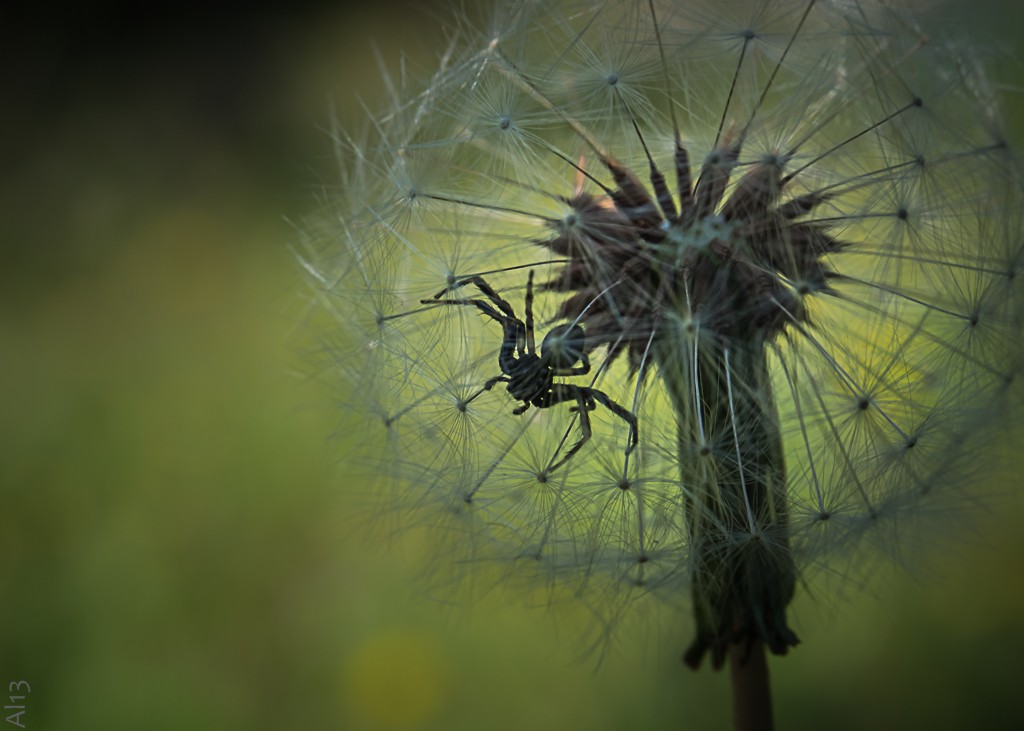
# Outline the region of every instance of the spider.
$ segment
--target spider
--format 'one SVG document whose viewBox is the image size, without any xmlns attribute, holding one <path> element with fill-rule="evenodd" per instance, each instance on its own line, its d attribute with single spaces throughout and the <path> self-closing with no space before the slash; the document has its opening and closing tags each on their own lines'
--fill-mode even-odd
<svg viewBox="0 0 1024 731">
<path fill-rule="evenodd" d="M 567 383 L 554 383 L 555 376 L 580 376 L 590 372 L 591 365 L 585 350 L 585 332 L 579 324 L 573 323 L 556 326 L 545 335 L 539 353 L 535 344 L 533 317 L 533 270 L 528 276 L 525 300 L 525 322 L 517 317 L 512 307 L 481 276 L 472 276 L 459 280 L 430 299 L 421 300 L 421 304 L 473 306 L 502 325 L 504 337 L 498 356 L 498 363 L 502 373 L 486 381 L 482 388 L 460 404 L 461 408 L 499 383 L 505 383 L 507 392 L 515 399 L 524 402 L 511 412 L 520 416 L 532 406 L 542 410 L 564 402 L 575 401 L 576 405 L 571 409 L 580 415 L 581 438 L 559 461 L 548 468 L 549 473 L 563 465 L 579 451 L 592 435 L 589 413 L 599 402 L 630 426 L 630 442 L 625 453 L 628 457 L 638 444 L 638 428 L 636 416 L 599 389 Z M 487 299 L 440 299 L 445 293 L 469 284 L 474 284 Z"/>
</svg>

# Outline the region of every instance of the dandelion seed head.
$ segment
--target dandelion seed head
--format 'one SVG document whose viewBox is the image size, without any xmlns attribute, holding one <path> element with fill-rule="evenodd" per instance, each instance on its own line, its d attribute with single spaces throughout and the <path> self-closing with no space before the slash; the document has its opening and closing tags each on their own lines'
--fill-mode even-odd
<svg viewBox="0 0 1024 731">
<path fill-rule="evenodd" d="M 345 185 L 302 259 L 333 329 L 325 367 L 338 377 L 347 408 L 381 426 L 365 428 L 366 485 L 392 496 L 409 522 L 433 527 L 450 568 L 443 580 L 473 582 L 476 566 L 499 567 L 502 583 L 520 574 L 555 596 L 585 596 L 611 620 L 638 601 L 689 601 L 697 629 L 686 662 L 720 665 L 731 642 L 759 639 L 780 655 L 797 642 L 784 614 L 800 576 L 853 574 L 869 555 L 897 556 L 933 516 L 959 515 L 994 471 L 996 448 L 1020 402 L 1024 196 L 1013 152 L 1002 129 L 996 95 L 971 50 L 929 39 L 901 12 L 875 4 L 793 0 L 721 4 L 709 2 L 499 3 L 489 26 L 464 29 L 434 76 L 406 89 L 373 121 L 371 138 L 351 143 Z"/>
</svg>

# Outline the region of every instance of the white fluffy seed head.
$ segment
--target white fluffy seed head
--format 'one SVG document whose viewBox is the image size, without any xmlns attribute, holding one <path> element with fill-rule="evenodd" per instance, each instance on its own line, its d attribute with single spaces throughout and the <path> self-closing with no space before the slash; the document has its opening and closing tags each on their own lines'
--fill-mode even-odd
<svg viewBox="0 0 1024 731">
<path fill-rule="evenodd" d="M 687 523 L 725 471 L 744 476 L 765 448 L 763 430 L 711 414 L 702 406 L 701 359 L 741 337 L 761 343 L 767 358 L 767 385 L 738 372 L 727 393 L 737 402 L 773 404 L 784 455 L 788 544 L 800 572 L 853 570 L 877 546 L 895 550 L 894 537 L 934 514 L 957 515 L 993 471 L 993 454 L 1018 406 L 1024 249 L 1024 195 L 992 93 L 972 58 L 929 39 L 899 12 L 867 3 L 790 0 L 722 4 L 705 2 L 635 2 L 499 3 L 500 21 L 459 39 L 438 70 L 375 117 L 372 137 L 341 144 L 345 183 L 302 255 L 321 311 L 331 314 L 327 368 L 365 438 L 363 483 L 391 496 L 408 521 L 430 523 L 461 577 L 486 560 L 571 593 L 591 591 L 613 605 L 636 595 L 682 597 L 699 560 Z M 555 382 L 597 389 L 638 419 L 640 443 L 630 454 L 628 422 L 600 402 L 588 411 L 591 437 L 567 463 L 551 468 L 583 435 L 576 400 L 524 411 L 499 382 L 501 347 L 516 343 L 502 317 L 533 323 L 538 341 L 556 323 L 582 318 L 593 368 L 587 375 L 554 376 Z M 630 172 L 647 193 L 646 210 L 622 202 L 628 185 L 609 161 Z M 753 519 L 716 550 L 740 553 L 759 530 Z M 665 176 L 672 212 L 657 197 L 651 166 Z M 512 315 L 467 278 L 480 276 Z M 662 385 L 669 359 L 679 389 Z M 527 270 L 539 283 L 527 304 Z"/>
</svg>

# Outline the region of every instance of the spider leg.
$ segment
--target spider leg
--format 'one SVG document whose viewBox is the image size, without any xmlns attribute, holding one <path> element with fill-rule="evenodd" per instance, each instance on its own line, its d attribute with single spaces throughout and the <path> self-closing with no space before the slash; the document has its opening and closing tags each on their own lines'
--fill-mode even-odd
<svg viewBox="0 0 1024 731">
<path fill-rule="evenodd" d="M 420 300 L 420 304 L 473 306 L 477 307 L 481 312 L 502 324 L 504 326 L 507 318 L 492 307 L 485 301 L 477 299 L 449 299 L 445 300 L 431 299 Z"/>
<path fill-rule="evenodd" d="M 580 354 L 581 365 L 567 368 L 552 368 L 552 375 L 557 376 L 574 376 L 585 375 L 589 373 L 591 369 L 591 363 L 585 352 Z"/>
<path fill-rule="evenodd" d="M 592 437 L 592 431 L 589 413 L 594 407 L 593 400 L 588 393 L 589 389 L 582 388 L 573 384 L 555 384 L 550 392 L 541 398 L 541 404 L 537 404 L 539 408 L 546 408 L 570 400 L 576 400 L 576 406 L 572 409 L 580 414 L 580 422 L 581 438 L 556 462 L 548 468 L 548 472 L 552 472 L 569 461 L 584 445 Z"/>
<path fill-rule="evenodd" d="M 525 331 L 527 352 L 534 355 L 536 352 L 533 310 L 533 298 L 534 294 L 533 290 L 534 274 L 532 268 L 529 272 L 525 300 Z"/>
<path fill-rule="evenodd" d="M 451 301 L 449 300 L 440 300 L 445 293 L 464 286 L 468 284 L 473 284 L 502 312 L 508 317 L 516 319 L 514 311 L 510 304 L 501 297 L 497 293 L 480 275 L 475 275 L 457 281 L 452 285 L 434 295 L 433 301 Z M 431 299 L 423 302 L 430 303 Z"/>
<path fill-rule="evenodd" d="M 636 448 L 638 441 L 638 423 L 635 415 L 613 400 L 606 394 L 602 391 L 590 388 L 581 388 L 588 395 L 602 404 L 608 409 L 625 421 L 626 421 L 630 428 L 630 443 L 626 450 L 625 454 L 628 455 Z"/>
<path fill-rule="evenodd" d="M 515 354 L 517 349 L 523 353 L 524 341 L 524 324 L 514 317 L 507 317 L 501 314 L 483 300 L 473 299 L 450 299 L 448 300 L 420 300 L 424 304 L 465 305 L 473 306 L 502 325 L 504 337 L 498 356 L 499 367 L 504 374 L 512 373 L 517 360 Z"/>
<path fill-rule="evenodd" d="M 526 334 L 533 331 L 517 318 L 511 305 L 506 301 L 480 276 L 473 276 L 460 281 L 456 286 L 462 286 L 472 283 L 506 316 L 502 321 L 505 339 L 502 348 L 502 353 L 499 362 L 504 373 L 509 373 L 508 368 L 514 360 L 510 361 L 516 349 L 521 353 L 525 352 L 528 343 L 532 352 L 532 343 Z M 532 292 L 528 286 L 528 296 L 532 298 Z M 514 347 L 508 347 L 514 343 Z M 528 313 L 530 312 L 528 303 Z"/>
<path fill-rule="evenodd" d="M 439 292 L 431 300 L 421 300 L 421 304 L 454 304 L 473 305 L 503 326 L 504 339 L 499 357 L 499 364 L 503 373 L 507 374 L 515 362 L 515 350 L 525 354 L 527 344 L 526 325 L 517 318 L 511 305 L 506 301 L 478 274 L 458 281 L 446 289 Z M 491 303 L 478 299 L 440 299 L 444 294 L 468 284 L 474 284 Z"/>
<path fill-rule="evenodd" d="M 502 375 L 490 379 L 475 393 L 461 403 L 462 408 L 464 408 L 475 399 L 484 393 L 490 390 L 497 384 L 502 382 L 507 383 L 511 380 L 507 377 Z"/>
<path fill-rule="evenodd" d="M 587 411 L 593 411 L 596 407 L 596 402 L 590 393 L 590 389 L 583 387 L 578 387 L 581 393 Z M 578 412 L 580 409 L 579 405 L 570 408 L 570 412 Z"/>
</svg>

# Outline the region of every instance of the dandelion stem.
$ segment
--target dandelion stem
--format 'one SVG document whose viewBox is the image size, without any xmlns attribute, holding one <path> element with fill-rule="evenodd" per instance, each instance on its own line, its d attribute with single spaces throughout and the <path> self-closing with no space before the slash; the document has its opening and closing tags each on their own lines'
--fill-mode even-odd
<svg viewBox="0 0 1024 731">
<path fill-rule="evenodd" d="M 733 727 L 735 731 L 770 731 L 774 728 L 767 661 L 764 644 L 756 640 L 749 648 L 734 644 L 730 651 L 730 677 L 733 690 Z"/>
<path fill-rule="evenodd" d="M 746 652 L 763 643 L 777 654 L 784 654 L 798 640 L 786 623 L 786 608 L 795 590 L 796 570 L 790 550 L 782 440 L 770 380 L 766 342 L 757 333 L 723 342 L 721 337 L 684 332 L 675 338 L 667 334 L 654 346 L 659 369 L 676 412 L 680 476 L 692 555 L 692 589 L 697 628 L 696 636 L 683 660 L 696 669 L 708 652 L 713 666 L 720 669 L 735 648 Z M 702 337 L 698 350 L 693 340 Z"/>
</svg>

